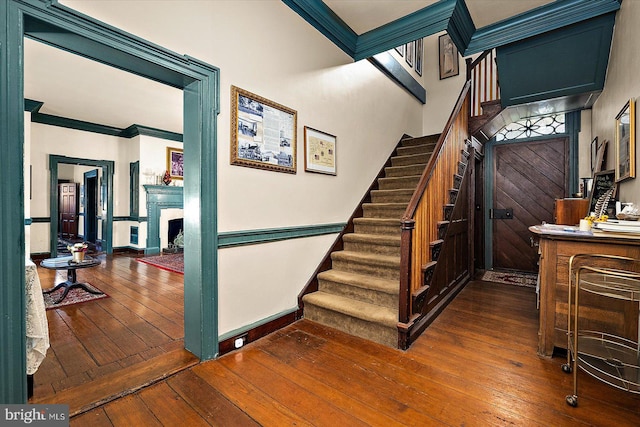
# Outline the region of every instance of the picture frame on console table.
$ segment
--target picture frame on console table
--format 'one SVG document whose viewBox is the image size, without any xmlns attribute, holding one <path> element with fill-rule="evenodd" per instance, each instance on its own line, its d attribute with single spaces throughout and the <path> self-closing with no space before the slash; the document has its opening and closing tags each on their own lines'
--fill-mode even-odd
<svg viewBox="0 0 640 427">
<path fill-rule="evenodd" d="M 294 174 L 296 173 L 296 153 L 297 111 L 240 88 L 231 86 L 231 164 L 241 166 Z"/>
<path fill-rule="evenodd" d="M 635 103 L 634 99 L 630 99 L 625 105 L 616 117 L 615 145 L 616 149 L 615 177 L 617 182 L 636 177 L 635 176 Z"/>
<path fill-rule="evenodd" d="M 585 214 L 589 215 L 594 212 L 598 201 L 606 193 L 613 188 L 612 196 L 609 202 L 609 208 L 606 210 L 612 210 L 615 205 L 614 201 L 616 200 L 617 192 L 617 184 L 615 178 L 615 170 L 608 170 L 600 172 L 594 174 L 589 204 L 589 211 Z"/>
<path fill-rule="evenodd" d="M 304 133 L 305 171 L 327 174 L 335 176 L 337 172 L 336 165 L 336 136 L 305 126 Z"/>
</svg>

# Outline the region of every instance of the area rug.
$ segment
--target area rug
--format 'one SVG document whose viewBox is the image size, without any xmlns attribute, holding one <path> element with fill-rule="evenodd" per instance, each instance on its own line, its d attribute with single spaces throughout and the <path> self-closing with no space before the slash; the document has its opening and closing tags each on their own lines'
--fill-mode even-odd
<svg viewBox="0 0 640 427">
<path fill-rule="evenodd" d="M 502 271 L 486 271 L 480 280 L 514 285 L 530 287 L 536 287 L 537 279 L 537 274 L 531 273 L 508 272 Z"/>
<path fill-rule="evenodd" d="M 83 290 L 84 289 L 77 288 L 71 289 L 63 301 L 57 304 L 53 303 L 61 297 L 64 291 L 64 288 L 60 288 L 54 292 L 47 294 L 43 294 L 46 310 L 56 309 L 62 307 L 110 297 L 105 293 L 99 294 L 92 294 Z M 101 292 L 103 292 L 91 284 L 87 284 L 88 288 Z"/>
<path fill-rule="evenodd" d="M 182 253 L 176 254 L 166 254 L 139 258 L 135 259 L 140 262 L 154 266 L 158 268 L 177 273 L 184 274 L 184 257 Z"/>
</svg>

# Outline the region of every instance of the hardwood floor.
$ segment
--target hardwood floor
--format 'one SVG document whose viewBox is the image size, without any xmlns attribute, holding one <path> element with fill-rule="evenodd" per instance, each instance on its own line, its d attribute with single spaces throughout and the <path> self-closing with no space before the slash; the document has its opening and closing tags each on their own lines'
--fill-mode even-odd
<svg viewBox="0 0 640 427">
<path fill-rule="evenodd" d="M 534 291 L 530 288 L 484 282 L 471 282 L 406 352 L 392 349 L 303 320 L 216 360 L 176 369 L 176 373 L 130 394 L 120 397 L 71 418 L 71 426 L 190 425 L 297 425 L 338 426 L 377 425 L 554 426 L 640 426 L 640 396 L 613 389 L 580 373 L 579 407 L 569 407 L 563 398 L 572 391 L 572 376 L 561 372 L 562 357 L 547 359 L 537 356 L 537 316 Z M 118 321 L 149 347 L 146 352 L 160 356 L 164 348 L 176 349 L 181 341 L 162 326 L 176 324 L 175 318 L 162 320 L 164 315 L 179 312 L 168 303 L 170 296 L 155 295 L 156 288 L 167 288 L 181 296 L 181 287 L 162 283 L 176 281 L 172 273 L 161 271 L 126 258 L 117 258 L 104 264 L 104 275 L 115 283 L 94 283 L 111 294 L 112 303 L 123 317 Z M 90 306 L 99 304 L 101 300 L 76 306 L 76 313 L 57 314 L 63 320 L 52 324 L 52 330 L 62 326 L 62 332 L 56 331 L 52 344 L 56 360 L 68 342 L 76 342 L 88 323 L 101 331 L 91 347 L 111 371 L 103 376 L 109 388 L 119 380 L 126 389 L 125 376 L 113 363 L 124 366 L 128 357 L 144 364 L 142 353 L 131 354 L 123 359 L 116 359 L 143 348 L 141 344 L 123 345 L 125 339 L 138 342 L 137 338 L 109 338 L 119 351 L 107 344 L 108 329 L 90 313 Z M 84 360 L 87 369 L 80 376 L 86 379 L 101 371 L 95 356 L 91 356 L 94 365 Z M 53 388 L 54 381 L 39 381 L 40 370 L 36 375 L 37 391 Z M 54 371 L 64 364 L 56 361 L 48 361 Z M 88 382 L 78 381 L 75 390 L 82 391 Z M 153 344 L 147 343 L 144 331 L 154 331 L 150 336 Z M 95 313 L 108 312 L 108 307 L 98 307 Z M 104 324 L 116 324 L 112 318 Z"/>
<path fill-rule="evenodd" d="M 138 389 L 198 362 L 197 358 L 183 349 L 183 276 L 137 262 L 133 257 L 120 256 L 108 257 L 101 255 L 103 262 L 99 267 L 77 270 L 78 281 L 91 283 L 111 297 L 47 311 L 51 346 L 44 361 L 34 376 L 34 392 L 33 403 L 69 403 L 71 415 L 83 411 L 122 395 L 123 391 Z M 66 272 L 50 270 L 38 267 L 38 272 L 43 290 L 66 279 Z"/>
</svg>

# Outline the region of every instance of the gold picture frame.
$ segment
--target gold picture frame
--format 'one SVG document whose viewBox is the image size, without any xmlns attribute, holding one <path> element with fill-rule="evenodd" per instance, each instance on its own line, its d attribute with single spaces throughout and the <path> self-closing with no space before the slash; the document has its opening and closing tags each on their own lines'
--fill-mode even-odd
<svg viewBox="0 0 640 427">
<path fill-rule="evenodd" d="M 183 157 L 183 149 L 171 147 L 167 147 L 166 152 L 166 169 L 169 173 L 172 180 L 183 180 L 183 166 L 184 162 Z"/>
<path fill-rule="evenodd" d="M 336 176 L 336 136 L 305 126 L 304 129 L 304 135 L 305 171 L 320 173 Z"/>
<path fill-rule="evenodd" d="M 292 174 L 296 174 L 296 153 L 297 111 L 232 85 L 231 90 L 231 164 Z"/>
<path fill-rule="evenodd" d="M 615 177 L 617 182 L 632 178 L 635 178 L 635 100 L 631 98 L 625 105 L 616 117 L 615 145 L 616 149 Z"/>
</svg>

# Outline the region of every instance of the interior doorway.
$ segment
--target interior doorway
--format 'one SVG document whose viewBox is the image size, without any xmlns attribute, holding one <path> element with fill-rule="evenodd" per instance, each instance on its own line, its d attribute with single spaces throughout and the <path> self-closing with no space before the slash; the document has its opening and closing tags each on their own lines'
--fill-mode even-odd
<svg viewBox="0 0 640 427">
<path fill-rule="evenodd" d="M 94 170 L 84 173 L 84 201 L 83 205 L 84 215 L 84 235 L 85 241 L 96 244 L 98 233 L 98 205 L 99 201 L 98 196 L 98 169 L 94 169 Z"/>
<path fill-rule="evenodd" d="M 69 183 L 58 183 L 58 213 L 59 229 L 58 233 L 60 238 L 72 240 L 78 238 L 78 216 L 79 218 L 78 184 L 74 182 Z"/>
</svg>

